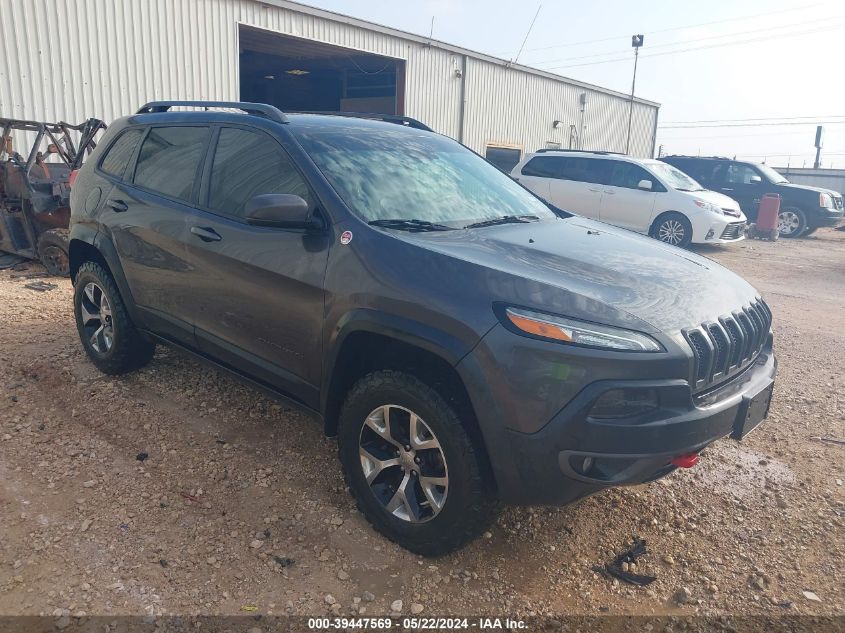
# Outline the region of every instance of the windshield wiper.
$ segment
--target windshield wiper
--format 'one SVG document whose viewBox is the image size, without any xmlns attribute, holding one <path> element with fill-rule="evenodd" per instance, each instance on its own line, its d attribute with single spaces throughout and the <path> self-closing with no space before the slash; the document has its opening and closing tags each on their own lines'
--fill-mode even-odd
<svg viewBox="0 0 845 633">
<path fill-rule="evenodd" d="M 533 215 L 524 215 L 518 216 L 510 215 L 483 221 L 476 222 L 465 226 L 464 228 L 477 228 L 512 223 L 526 223 L 541 219 L 537 216 Z"/>
<path fill-rule="evenodd" d="M 386 228 L 401 230 L 405 230 L 413 232 L 426 231 L 437 231 L 454 230 L 453 227 L 417 219 L 403 219 L 398 218 L 394 219 L 379 219 L 368 222 L 368 225 Z"/>
</svg>

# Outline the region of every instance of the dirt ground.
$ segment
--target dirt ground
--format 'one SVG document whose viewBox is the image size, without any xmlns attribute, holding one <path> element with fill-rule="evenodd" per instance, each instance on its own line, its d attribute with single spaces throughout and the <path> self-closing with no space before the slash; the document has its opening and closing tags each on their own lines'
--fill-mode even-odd
<svg viewBox="0 0 845 633">
<path fill-rule="evenodd" d="M 323 437 L 318 423 L 213 370 L 161 347 L 149 367 L 120 379 L 103 376 L 86 360 L 73 325 L 70 282 L 51 278 L 57 288 L 42 293 L 25 287 L 38 267 L 0 273 L 0 614 L 68 616 L 134 614 L 212 614 L 383 615 L 396 611 L 426 615 L 669 614 L 845 615 L 845 445 L 819 441 L 819 437 L 845 438 L 845 233 L 822 229 L 806 240 L 770 242 L 748 241 L 729 247 L 698 250 L 751 280 L 772 308 L 780 371 L 769 420 L 741 443 L 724 439 L 705 452 L 699 465 L 649 485 L 607 491 L 567 508 L 508 508 L 486 536 L 455 554 L 432 560 L 414 556 L 375 534 L 357 512 L 342 482 L 334 441 Z M 648 588 L 612 582 L 591 570 L 623 549 L 635 535 L 646 539 L 649 551 L 636 570 L 658 576 Z"/>
</svg>

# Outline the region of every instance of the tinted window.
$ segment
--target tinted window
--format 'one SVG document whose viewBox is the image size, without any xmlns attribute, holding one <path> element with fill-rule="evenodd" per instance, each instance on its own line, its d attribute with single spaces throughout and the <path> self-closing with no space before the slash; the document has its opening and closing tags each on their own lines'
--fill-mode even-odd
<svg viewBox="0 0 845 633">
<path fill-rule="evenodd" d="M 563 179 L 574 181 L 592 183 L 603 183 L 608 160 L 578 157 L 567 157 L 564 161 L 559 177 Z"/>
<path fill-rule="evenodd" d="M 197 127 L 164 127 L 151 129 L 141 148 L 135 173 L 134 184 L 174 198 L 186 201 L 190 200 L 197 174 L 197 168 L 205 151 L 209 135 L 209 128 Z"/>
<path fill-rule="evenodd" d="M 618 161 L 610 161 L 610 171 L 607 184 L 613 186 L 634 189 L 638 189 L 638 183 L 642 180 L 652 181 L 653 187 L 656 181 L 654 177 L 641 167 L 633 163 Z"/>
<path fill-rule="evenodd" d="M 554 178 L 559 178 L 561 171 L 561 164 L 565 159 L 553 156 L 536 156 L 528 161 L 522 168 L 521 174 L 527 176 Z"/>
<path fill-rule="evenodd" d="M 212 165 L 208 207 L 223 214 L 237 217 L 242 215 L 246 203 L 252 198 L 260 194 L 281 193 L 298 195 L 309 201 L 310 196 L 308 187 L 278 143 L 266 134 L 242 129 L 224 128 L 220 133 Z"/>
<path fill-rule="evenodd" d="M 513 148 L 508 148 L 488 146 L 486 149 L 485 158 L 500 169 L 508 173 L 518 164 L 521 159 L 521 150 Z"/>
<path fill-rule="evenodd" d="M 602 177 L 606 161 L 579 157 L 553 156 L 537 156 L 529 161 L 522 169 L 522 175 L 531 176 L 553 178 L 580 182 L 599 183 L 603 181 Z"/>
<path fill-rule="evenodd" d="M 108 150 L 101 163 L 101 169 L 108 174 L 121 178 L 123 175 L 129 162 L 133 156 L 138 143 L 143 133 L 142 129 L 133 129 L 125 131 L 119 135 L 117 139 Z"/>
<path fill-rule="evenodd" d="M 722 180 L 726 183 L 737 184 L 751 184 L 751 179 L 755 176 L 759 178 L 759 174 L 752 166 L 736 163 L 728 163 L 722 171 L 724 175 Z"/>
</svg>

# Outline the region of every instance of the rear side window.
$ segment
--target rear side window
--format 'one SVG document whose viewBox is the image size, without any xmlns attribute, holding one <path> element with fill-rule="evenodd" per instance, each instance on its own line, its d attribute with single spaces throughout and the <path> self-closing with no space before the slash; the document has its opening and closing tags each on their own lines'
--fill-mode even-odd
<svg viewBox="0 0 845 633">
<path fill-rule="evenodd" d="M 209 129 L 204 127 L 162 127 L 151 129 L 141 148 L 135 173 L 134 184 L 158 193 L 181 200 L 190 201 L 197 174 L 198 167 L 207 146 L 209 135 Z"/>
<path fill-rule="evenodd" d="M 269 136 L 264 133 L 234 128 L 223 128 L 220 133 L 212 165 L 208 205 L 210 209 L 232 217 L 241 217 L 246 203 L 257 195 L 273 193 L 295 194 L 311 203 L 309 188 L 279 144 Z"/>
<path fill-rule="evenodd" d="M 576 157 L 566 157 L 560 177 L 567 180 L 590 183 L 603 183 L 607 161 L 599 159 Z"/>
<path fill-rule="evenodd" d="M 553 156 L 536 156 L 528 161 L 523 167 L 521 171 L 522 175 L 527 176 L 553 178 L 559 178 L 561 171 L 561 164 L 565 159 Z"/>
<path fill-rule="evenodd" d="M 118 178 L 122 178 L 129 162 L 134 154 L 138 143 L 143 134 L 143 130 L 139 129 L 131 129 L 123 132 L 110 147 L 106 153 L 100 165 L 102 171 Z"/>
<path fill-rule="evenodd" d="M 537 156 L 529 161 L 522 169 L 522 175 L 592 183 L 601 183 L 606 161 L 588 158 L 559 156 Z"/>
</svg>

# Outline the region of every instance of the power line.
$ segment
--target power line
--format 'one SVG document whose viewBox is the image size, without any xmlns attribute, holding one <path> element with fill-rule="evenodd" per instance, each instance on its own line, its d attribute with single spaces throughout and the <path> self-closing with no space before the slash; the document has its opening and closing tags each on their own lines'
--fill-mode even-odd
<svg viewBox="0 0 845 633">
<path fill-rule="evenodd" d="M 772 11 L 700 23 L 672 27 L 651 31 L 647 31 L 646 35 L 676 31 L 732 22 L 743 21 L 763 17 L 798 11 L 805 11 L 810 8 L 823 5 L 834 4 L 830 2 L 817 2 L 812 4 L 776 11 Z M 622 35 L 555 45 L 525 49 L 526 51 L 547 50 L 558 48 L 564 48 L 602 42 L 619 40 L 624 37 L 628 37 L 628 34 Z M 506 51 L 499 51 L 502 53 L 512 53 L 513 49 Z"/>
<path fill-rule="evenodd" d="M 835 15 L 806 21 L 748 30 L 714 35 L 682 41 L 675 41 L 658 44 L 653 44 L 649 46 L 649 50 L 663 48 L 685 44 L 745 35 L 785 29 L 792 29 L 798 26 L 814 24 L 829 24 L 831 19 L 845 17 L 841 15 Z M 612 55 L 620 55 L 621 51 L 617 49 L 616 50 L 579 56 L 550 59 L 530 62 L 531 65 L 541 65 L 553 63 L 560 61 L 572 61 L 584 59 L 589 59 Z"/>
<path fill-rule="evenodd" d="M 666 121 L 665 124 L 690 124 L 713 123 L 757 122 L 774 121 L 787 121 L 803 119 L 826 119 L 845 118 L 845 115 L 808 115 L 806 116 L 796 116 L 758 117 L 731 119 L 692 120 L 684 121 Z"/>
<path fill-rule="evenodd" d="M 693 125 L 670 125 L 658 126 L 659 129 L 695 129 L 718 128 L 749 127 L 780 126 L 817 125 L 845 125 L 845 121 L 826 121 L 820 120 L 818 121 L 794 122 L 784 122 L 740 123 L 711 124 Z"/>
<path fill-rule="evenodd" d="M 778 38 L 786 38 L 841 29 L 845 28 L 845 24 L 838 24 L 831 27 L 807 30 L 798 32 L 731 42 L 655 53 L 651 54 L 643 55 L 643 57 L 653 57 L 685 53 L 694 51 L 740 45 L 745 45 L 751 43 L 765 41 Z M 550 67 L 542 70 L 550 71 L 552 70 L 618 62 L 629 61 L 629 56 L 613 59 Z"/>
<path fill-rule="evenodd" d="M 537 18 L 542 7 L 542 5 L 540 4 L 530 25 L 525 37 L 519 50 L 515 58 L 514 59 L 514 63 L 517 62 L 529 37 Z"/>
</svg>

